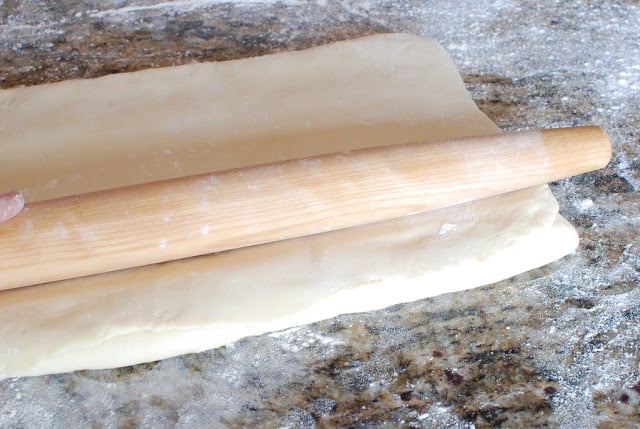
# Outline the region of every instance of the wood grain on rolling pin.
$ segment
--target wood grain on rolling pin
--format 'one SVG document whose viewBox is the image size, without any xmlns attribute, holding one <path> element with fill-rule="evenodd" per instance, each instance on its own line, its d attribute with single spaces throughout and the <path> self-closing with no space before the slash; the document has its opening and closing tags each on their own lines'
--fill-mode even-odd
<svg viewBox="0 0 640 429">
<path fill-rule="evenodd" d="M 604 167 L 610 158 L 610 144 L 606 133 L 597 127 L 581 127 L 377 147 L 199 175 L 28 204 L 19 216 L 0 225 L 0 290 L 150 264 L 377 222 L 525 188 Z"/>
</svg>

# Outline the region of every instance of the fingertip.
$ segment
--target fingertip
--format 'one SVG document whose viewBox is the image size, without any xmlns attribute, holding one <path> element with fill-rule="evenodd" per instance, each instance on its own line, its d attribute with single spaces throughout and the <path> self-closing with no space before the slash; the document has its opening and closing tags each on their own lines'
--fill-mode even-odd
<svg viewBox="0 0 640 429">
<path fill-rule="evenodd" d="M 22 193 L 18 192 L 12 192 L 9 194 L 13 194 L 14 202 L 18 211 L 20 211 L 24 208 L 25 202 Z"/>
<path fill-rule="evenodd" d="M 5 221 L 14 217 L 21 212 L 24 207 L 24 199 L 21 193 L 17 192 L 10 192 L 6 193 L 0 194 L 0 222 Z"/>
</svg>

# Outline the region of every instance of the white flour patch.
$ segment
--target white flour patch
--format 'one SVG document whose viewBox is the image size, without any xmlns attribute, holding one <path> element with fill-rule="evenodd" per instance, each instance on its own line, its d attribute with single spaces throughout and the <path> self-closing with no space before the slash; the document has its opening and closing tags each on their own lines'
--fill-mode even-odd
<svg viewBox="0 0 640 429">
<path fill-rule="evenodd" d="M 313 158 L 303 158 L 298 160 L 297 159 L 298 166 L 299 165 L 304 168 L 315 169 L 321 168 L 322 166 L 322 161 L 321 159 Z"/>
<path fill-rule="evenodd" d="M 49 232 L 53 235 L 61 238 L 65 238 L 69 236 L 69 232 L 64 222 L 60 221 L 59 221 L 51 228 Z"/>
<path fill-rule="evenodd" d="M 299 331 L 299 330 L 303 328 L 299 326 L 271 333 L 267 336 L 274 338 L 287 338 L 289 337 L 293 334 Z"/>
<path fill-rule="evenodd" d="M 440 227 L 440 228 L 438 232 L 439 235 L 443 235 L 449 232 L 454 231 L 455 231 L 457 227 L 456 224 L 447 223 L 443 223 Z"/>
<path fill-rule="evenodd" d="M 206 191 L 210 191 L 215 190 L 216 187 L 220 184 L 220 180 L 218 177 L 212 176 L 207 176 L 205 177 L 197 180 L 196 182 L 196 186 L 197 186 L 199 190 Z"/>
<path fill-rule="evenodd" d="M 33 231 L 33 222 L 30 220 L 26 220 L 23 229 L 23 233 L 26 234 L 31 234 Z"/>
<path fill-rule="evenodd" d="M 581 211 L 586 211 L 593 207 L 594 203 L 592 199 L 588 198 L 582 200 L 577 204 L 577 208 Z"/>
<path fill-rule="evenodd" d="M 164 2 L 155 4 L 147 5 L 142 4 L 100 11 L 93 11 L 88 15 L 93 18 L 103 18 L 140 12 L 161 10 L 165 9 L 177 12 L 190 12 L 198 9 L 220 4 L 248 5 L 252 6 L 264 4 L 269 5 L 281 4 L 300 5 L 306 2 L 302 0 L 182 0 L 184 1 Z"/>
<path fill-rule="evenodd" d="M 325 336 L 306 327 L 295 327 L 269 334 L 267 336 L 280 340 L 279 344 L 284 349 L 292 352 L 296 352 L 307 349 L 314 346 L 337 346 L 345 343 L 344 342 L 336 338 Z"/>
</svg>

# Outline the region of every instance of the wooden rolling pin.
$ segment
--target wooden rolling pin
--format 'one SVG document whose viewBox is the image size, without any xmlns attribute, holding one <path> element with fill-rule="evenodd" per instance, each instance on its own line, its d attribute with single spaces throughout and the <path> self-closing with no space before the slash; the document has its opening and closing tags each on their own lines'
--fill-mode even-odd
<svg viewBox="0 0 640 429">
<path fill-rule="evenodd" d="M 302 236 L 386 220 L 517 190 L 604 167 L 610 159 L 610 142 L 605 132 L 597 127 L 581 127 L 384 146 L 217 172 L 103 191 L 28 204 L 19 216 L 0 225 L 0 290 L 145 265 Z"/>
</svg>

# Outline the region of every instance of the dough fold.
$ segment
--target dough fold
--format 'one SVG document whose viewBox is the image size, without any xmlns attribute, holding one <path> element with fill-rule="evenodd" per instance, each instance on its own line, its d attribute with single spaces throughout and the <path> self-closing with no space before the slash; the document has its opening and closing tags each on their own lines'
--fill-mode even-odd
<svg viewBox="0 0 640 429">
<path fill-rule="evenodd" d="M 192 65 L 0 91 L 0 181 L 2 188 L 22 190 L 28 202 L 101 189 L 259 163 L 370 146 L 456 136 L 491 134 L 500 130 L 477 109 L 445 52 L 432 40 L 406 35 L 379 35 L 300 51 L 226 62 Z M 240 338 L 329 318 L 342 313 L 365 311 L 494 282 L 553 261 L 572 251 L 578 243 L 575 231 L 558 213 L 558 206 L 546 185 L 386 222 L 130 270 L 0 292 L 0 378 L 128 365 L 217 347 Z"/>
</svg>

